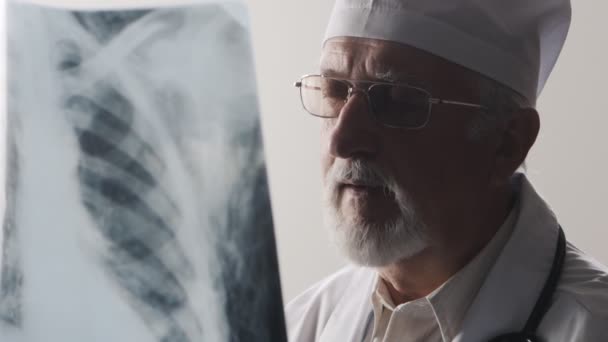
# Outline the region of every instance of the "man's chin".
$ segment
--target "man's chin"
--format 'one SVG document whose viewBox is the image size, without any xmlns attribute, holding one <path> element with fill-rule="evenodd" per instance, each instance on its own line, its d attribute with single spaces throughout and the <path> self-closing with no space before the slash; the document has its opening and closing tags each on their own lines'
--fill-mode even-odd
<svg viewBox="0 0 608 342">
<path fill-rule="evenodd" d="M 352 203 L 342 203 L 340 210 L 342 216 L 342 220 L 348 225 L 355 225 L 364 226 L 368 229 L 377 231 L 389 226 L 394 225 L 395 221 L 399 220 L 401 213 L 395 203 L 357 203 L 357 205 L 352 205 Z"/>
<path fill-rule="evenodd" d="M 422 233 L 416 229 L 407 228 L 399 219 L 391 222 L 384 220 L 380 221 L 374 220 L 362 215 L 337 217 L 335 214 L 325 219 L 332 236 L 332 240 L 342 254 L 355 264 L 370 267 L 382 267 L 416 255 L 426 248 L 427 242 Z"/>
<path fill-rule="evenodd" d="M 373 214 L 368 215 L 356 214 L 348 217 L 342 225 L 342 229 L 345 234 L 352 234 L 364 236 L 369 236 L 371 235 L 376 236 L 381 235 L 390 228 L 392 221 L 388 220 L 384 217 L 379 217 Z"/>
<path fill-rule="evenodd" d="M 397 246 L 393 243 L 386 245 L 374 243 L 368 244 L 365 243 L 356 245 L 344 244 L 339 245 L 340 251 L 350 262 L 360 266 L 378 268 L 385 267 L 389 265 L 397 263 L 401 261 L 413 258 L 424 250 L 427 246 L 415 240 L 415 243 L 403 243 Z"/>
</svg>

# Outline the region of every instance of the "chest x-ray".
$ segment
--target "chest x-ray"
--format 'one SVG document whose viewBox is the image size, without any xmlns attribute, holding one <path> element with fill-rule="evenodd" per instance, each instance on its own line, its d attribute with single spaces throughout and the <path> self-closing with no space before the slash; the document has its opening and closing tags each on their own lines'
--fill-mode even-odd
<svg viewBox="0 0 608 342">
<path fill-rule="evenodd" d="M 176 7 L 80 10 L 44 6 L 14 1 L 8 4 L 8 83 L 6 208 L 4 216 L 0 294 L 0 341 L 55 342 L 197 342 L 202 341 L 259 342 L 286 341 L 269 197 L 264 160 L 245 5 L 238 1 L 192 1 Z"/>
</svg>

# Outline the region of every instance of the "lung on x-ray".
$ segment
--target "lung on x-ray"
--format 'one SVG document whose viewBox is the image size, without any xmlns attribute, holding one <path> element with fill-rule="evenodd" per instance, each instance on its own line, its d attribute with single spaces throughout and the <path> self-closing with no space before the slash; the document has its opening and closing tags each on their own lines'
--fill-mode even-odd
<svg viewBox="0 0 608 342">
<path fill-rule="evenodd" d="M 186 4 L 160 7 L 87 10 L 11 1 L 8 5 L 8 79 L 6 209 L 4 215 L 0 294 L 0 341 L 53 342 L 269 342 L 286 340 L 270 203 L 263 152 L 246 7 L 241 1 L 190 1 Z"/>
</svg>

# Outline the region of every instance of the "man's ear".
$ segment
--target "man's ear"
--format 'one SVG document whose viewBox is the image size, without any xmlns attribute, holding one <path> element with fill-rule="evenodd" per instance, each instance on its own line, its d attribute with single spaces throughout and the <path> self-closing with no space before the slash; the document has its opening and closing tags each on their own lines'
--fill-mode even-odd
<svg viewBox="0 0 608 342">
<path fill-rule="evenodd" d="M 529 151 L 535 142 L 540 128 L 540 122 L 538 112 L 533 108 L 522 108 L 514 111 L 502 131 L 502 135 L 497 143 L 492 183 L 497 184 L 501 184 L 508 180 L 519 167 L 524 163 Z"/>
</svg>

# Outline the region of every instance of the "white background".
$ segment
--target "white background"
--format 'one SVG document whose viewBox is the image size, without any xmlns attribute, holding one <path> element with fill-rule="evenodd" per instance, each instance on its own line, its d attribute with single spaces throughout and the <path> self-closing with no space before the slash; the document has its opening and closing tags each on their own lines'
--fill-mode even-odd
<svg viewBox="0 0 608 342">
<path fill-rule="evenodd" d="M 252 32 L 261 108 L 284 298 L 289 300 L 316 281 L 338 269 L 344 262 L 328 242 L 320 215 L 319 126 L 318 119 L 308 116 L 300 107 L 297 89 L 291 85 L 300 75 L 317 71 L 320 45 L 333 0 L 247 0 L 250 7 Z M 608 158 L 606 151 L 608 140 L 607 80 L 608 76 L 608 27 L 605 23 L 605 15 L 608 11 L 608 1 L 573 0 L 573 22 L 569 37 L 559 62 L 538 103 L 542 126 L 540 135 L 528 161 L 528 174 L 539 191 L 554 209 L 570 241 L 604 263 L 608 263 L 608 228 L 602 215 L 607 211 L 608 183 L 604 176 L 608 173 Z M 4 80 L 4 49 L 2 47 L 0 79 Z M 4 142 L 4 114 L 0 122 L 0 142 Z M 1 36 L 4 37 L 4 8 L 0 12 Z M 4 90 L 1 86 L 0 106 L 5 107 Z M 4 146 L 0 146 L 0 160 L 4 160 Z"/>
</svg>

